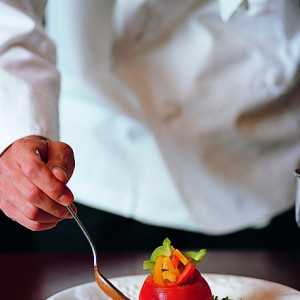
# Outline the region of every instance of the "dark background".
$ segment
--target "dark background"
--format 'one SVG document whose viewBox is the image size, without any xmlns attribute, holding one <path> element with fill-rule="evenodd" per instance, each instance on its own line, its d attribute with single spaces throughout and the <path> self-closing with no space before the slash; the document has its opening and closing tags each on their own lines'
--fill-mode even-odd
<svg viewBox="0 0 300 300">
<path fill-rule="evenodd" d="M 146 225 L 136 221 L 96 210 L 77 204 L 78 211 L 78 215 L 93 239 L 98 251 L 150 251 L 161 244 L 165 237 L 169 237 L 173 245 L 180 249 L 185 249 L 189 248 L 194 249 L 202 248 L 213 249 L 240 249 L 295 250 L 300 250 L 300 230 L 295 221 L 295 212 L 294 208 L 273 219 L 269 226 L 262 229 L 249 229 L 231 234 L 219 236 L 212 236 L 190 232 Z M 0 232 L 1 236 L 0 249 L 0 253 L 31 252 L 90 252 L 91 248 L 77 224 L 74 220 L 65 220 L 61 222 L 53 229 L 40 232 L 33 232 L 12 221 L 0 211 Z"/>
</svg>

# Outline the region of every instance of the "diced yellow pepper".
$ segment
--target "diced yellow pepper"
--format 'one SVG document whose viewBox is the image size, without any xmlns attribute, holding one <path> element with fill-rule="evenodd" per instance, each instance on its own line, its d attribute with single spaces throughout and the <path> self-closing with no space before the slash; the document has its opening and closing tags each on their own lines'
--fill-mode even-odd
<svg viewBox="0 0 300 300">
<path fill-rule="evenodd" d="M 163 256 L 159 256 L 156 260 L 153 270 L 153 279 L 155 284 L 162 286 L 164 286 L 164 284 L 162 276 L 162 270 L 163 264 L 162 262 Z"/>
<path fill-rule="evenodd" d="M 173 254 L 173 255 L 178 257 L 181 262 L 185 265 L 189 262 L 187 258 L 177 249 L 176 249 Z"/>
<path fill-rule="evenodd" d="M 163 265 L 163 269 L 171 272 L 174 274 L 175 274 L 176 278 L 180 275 L 180 273 L 178 269 L 179 268 L 174 268 L 172 261 L 170 257 L 166 256 L 167 257 L 163 257 L 162 261 Z"/>
<path fill-rule="evenodd" d="M 162 276 L 163 280 L 167 280 L 171 282 L 176 282 L 177 277 L 176 276 L 173 272 L 169 271 L 164 271 L 163 273 L 162 271 Z"/>
</svg>

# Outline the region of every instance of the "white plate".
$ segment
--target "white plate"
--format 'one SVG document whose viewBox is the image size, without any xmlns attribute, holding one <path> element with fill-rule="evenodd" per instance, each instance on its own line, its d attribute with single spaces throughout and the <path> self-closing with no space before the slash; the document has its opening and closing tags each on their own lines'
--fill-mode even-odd
<svg viewBox="0 0 300 300">
<path fill-rule="evenodd" d="M 233 300 L 300 300 L 300 292 L 289 287 L 269 281 L 246 277 L 230 275 L 212 274 L 202 274 L 210 286 L 214 296 L 218 296 L 221 299 L 227 296 Z M 50 297 L 48 300 L 107 300 L 109 299 L 98 287 L 95 282 L 91 282 L 68 289 Z M 112 278 L 111 281 L 132 300 L 138 300 L 139 291 L 147 275 L 135 275 L 133 276 Z"/>
</svg>

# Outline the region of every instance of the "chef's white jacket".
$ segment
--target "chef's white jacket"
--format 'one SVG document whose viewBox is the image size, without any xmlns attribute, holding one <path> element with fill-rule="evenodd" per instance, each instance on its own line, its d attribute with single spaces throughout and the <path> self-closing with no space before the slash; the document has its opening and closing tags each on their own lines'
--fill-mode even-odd
<svg viewBox="0 0 300 300">
<path fill-rule="evenodd" d="M 213 234 L 223 234 L 249 227 L 265 226 L 272 217 L 295 205 L 295 182 L 293 171 L 300 159 L 300 87 L 299 83 L 300 41 L 300 8 L 297 0 L 205 0 L 87 0 L 49 0 L 45 21 L 51 40 L 43 29 L 42 18 L 46 0 L 0 1 L 0 152 L 16 139 L 35 133 L 56 140 L 60 126 L 60 139 L 73 147 L 76 161 L 75 172 L 69 184 L 79 202 L 103 210 L 139 220 L 145 223 Z M 57 70 L 55 66 L 55 43 L 57 47 Z"/>
</svg>

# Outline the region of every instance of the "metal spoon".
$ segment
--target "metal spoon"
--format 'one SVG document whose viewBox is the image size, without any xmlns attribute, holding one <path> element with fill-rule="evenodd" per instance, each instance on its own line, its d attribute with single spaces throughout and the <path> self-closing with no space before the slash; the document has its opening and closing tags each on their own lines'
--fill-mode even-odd
<svg viewBox="0 0 300 300">
<path fill-rule="evenodd" d="M 96 281 L 98 285 L 105 293 L 108 296 L 112 299 L 117 300 L 131 300 L 127 297 L 118 289 L 105 277 L 99 272 L 97 265 L 97 255 L 96 248 L 89 234 L 83 225 L 78 217 L 70 206 L 67 206 L 67 208 L 75 220 L 86 237 L 92 249 L 94 261 L 94 276 Z"/>
<path fill-rule="evenodd" d="M 300 168 L 299 168 L 295 170 L 294 174 L 297 178 L 296 198 L 295 209 L 296 222 L 300 228 Z"/>
<path fill-rule="evenodd" d="M 94 277 L 98 285 L 104 292 L 109 297 L 114 300 L 131 300 L 127 297 L 105 277 L 99 272 L 97 264 L 97 255 L 96 248 L 89 234 L 80 220 L 77 216 L 76 214 L 70 206 L 67 206 L 68 211 L 69 211 L 75 220 L 86 237 L 92 249 L 93 255 L 94 273 Z M 40 158 L 41 158 L 41 156 L 39 152 L 39 150 L 35 150 L 36 155 Z"/>
</svg>

